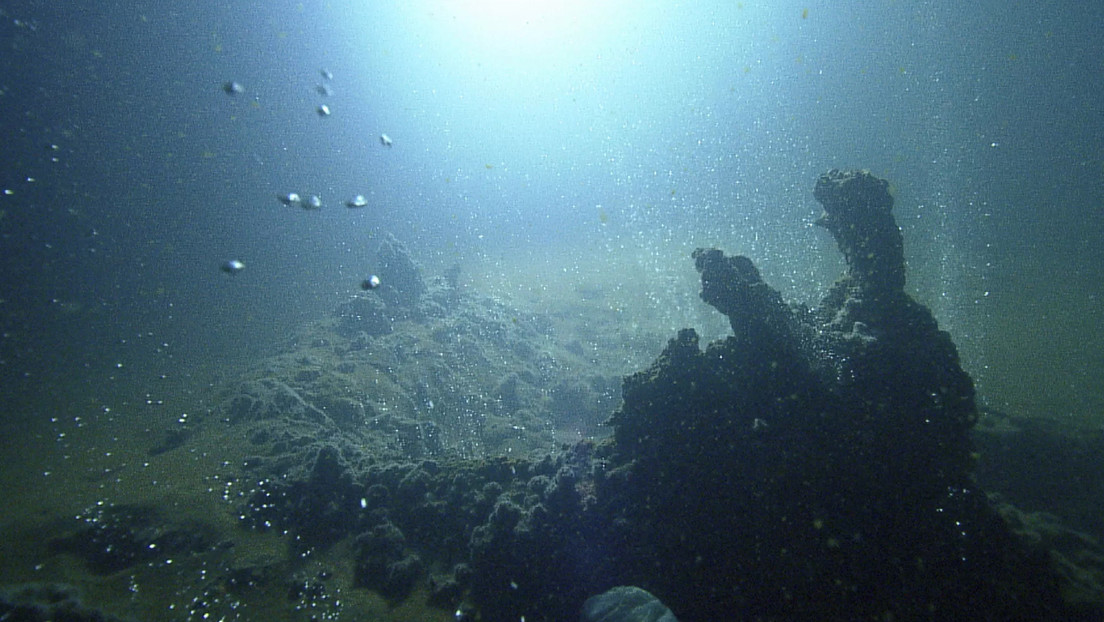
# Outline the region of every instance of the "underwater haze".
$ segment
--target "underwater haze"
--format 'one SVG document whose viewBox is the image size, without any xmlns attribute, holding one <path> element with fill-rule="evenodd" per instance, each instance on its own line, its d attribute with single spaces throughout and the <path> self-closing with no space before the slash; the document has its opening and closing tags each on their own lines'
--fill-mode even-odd
<svg viewBox="0 0 1104 622">
<path fill-rule="evenodd" d="M 250 453 L 211 427 L 171 436 L 183 423 L 215 412 L 238 383 L 321 355 L 306 351 L 340 334 L 343 313 L 380 293 L 361 286 L 374 273 L 391 289 L 381 247 L 412 258 L 430 288 L 445 282 L 533 339 L 501 356 L 483 351 L 485 374 L 504 374 L 514 361 L 579 356 L 522 410 L 534 420 L 501 419 L 502 430 L 527 428 L 533 434 L 501 441 L 442 424 L 443 447 L 467 458 L 548 450 L 560 442 L 608 436 L 601 423 L 619 404 L 620 377 L 645 368 L 681 328 L 694 327 L 706 341 L 731 334 L 727 319 L 701 301 L 692 250 L 711 247 L 749 257 L 788 302 L 815 305 L 847 267 L 829 233 L 813 225 L 823 211 L 811 193 L 818 176 L 831 169 L 866 169 L 889 182 L 908 267 L 907 291 L 951 334 L 984 411 L 1006 423 L 1053 426 L 1095 448 L 1089 463 L 1098 466 L 1104 411 L 1104 54 L 1104 4 L 1067 2 L 591 1 L 202 1 L 55 2 L 20 0 L 0 6 L 0 418 L 5 507 L 0 516 L 0 585 L 52 580 L 81 586 L 81 603 L 124 617 L 181 619 L 179 584 L 147 569 L 140 587 L 130 572 L 85 575 L 69 552 L 26 544 L 53 538 L 60 522 L 99 504 L 132 503 L 170 509 L 193 504 L 227 514 L 219 526 L 237 528 L 221 474 Z M 450 398 L 447 384 L 395 374 L 393 392 L 420 414 L 447 407 L 479 419 L 481 406 Z M 454 619 L 452 611 L 425 611 L 348 596 L 380 619 Z M 272 604 L 256 598 L 253 619 L 295 619 L 280 591 Z M 576 404 L 567 400 L 572 375 L 593 379 Z M 560 412 L 559 403 L 589 411 L 584 421 Z M 274 557 L 283 546 L 258 542 L 255 550 Z M 1000 482 L 1014 482 L 1021 473 L 1001 466 Z M 462 390 L 479 396 L 477 369 Z M 1040 501 L 1030 509 L 1073 519 Z M 1078 527 L 1104 527 L 1080 512 Z"/>
<path fill-rule="evenodd" d="M 39 390 L 86 375 L 104 376 L 115 363 L 175 367 L 261 351 L 291 325 L 327 312 L 360 283 L 379 232 L 392 231 L 429 263 L 461 263 L 473 287 L 561 291 L 588 279 L 645 292 L 668 329 L 699 321 L 686 249 L 715 245 L 748 255 L 792 298 L 814 301 L 842 265 L 832 259 L 830 239 L 808 225 L 819 213 L 809 190 L 816 175 L 830 168 L 867 168 L 893 182 L 911 270 L 910 286 L 953 334 L 988 400 L 1037 415 L 1093 420 L 1104 405 L 1098 307 L 1101 185 L 1098 40 L 1091 8 L 1057 3 L 1030 6 L 878 3 L 860 6 L 762 3 L 536 3 L 449 3 L 205 4 L 191 8 L 138 2 L 69 9 L 48 3 L 13 4 L 4 14 L 4 340 L 5 386 Z M 320 195 L 327 208 L 312 214 L 284 211 L 274 197 L 289 192 Z M 249 268 L 232 280 L 216 268 L 233 257 Z M 340 204 L 359 193 L 370 205 L 358 212 Z M 245 91 L 231 98 L 221 88 L 231 80 Z M 314 112 L 323 103 L 333 111 L 324 119 Z"/>
</svg>

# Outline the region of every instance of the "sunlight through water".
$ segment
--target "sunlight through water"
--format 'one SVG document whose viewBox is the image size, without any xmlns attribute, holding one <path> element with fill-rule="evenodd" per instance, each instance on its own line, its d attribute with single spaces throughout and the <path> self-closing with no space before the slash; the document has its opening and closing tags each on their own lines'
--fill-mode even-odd
<svg viewBox="0 0 1104 622">
<path fill-rule="evenodd" d="M 554 60 L 561 63 L 572 56 L 585 53 L 602 39 L 603 32 L 599 26 L 611 24 L 611 19 L 622 7 L 622 3 L 613 1 L 597 3 L 574 0 L 513 1 L 509 0 L 465 0 L 446 4 L 432 14 L 446 30 L 446 35 L 455 38 L 463 49 L 475 55 L 490 54 L 500 61 L 508 60 L 514 63 L 529 63 Z"/>
</svg>

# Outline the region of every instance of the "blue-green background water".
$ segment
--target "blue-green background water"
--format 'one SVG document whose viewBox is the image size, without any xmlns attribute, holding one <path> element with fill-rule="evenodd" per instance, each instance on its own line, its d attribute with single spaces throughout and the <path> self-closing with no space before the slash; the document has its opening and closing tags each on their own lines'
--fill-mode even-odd
<svg viewBox="0 0 1104 622">
<path fill-rule="evenodd" d="M 10 447 L 58 417 L 91 420 L 166 389 L 193 396 L 278 345 L 297 326 L 326 315 L 357 290 L 385 231 L 402 239 L 432 275 L 459 262 L 466 286 L 545 309 L 579 288 L 601 291 L 627 318 L 668 334 L 686 325 L 720 337 L 727 327 L 701 302 L 689 253 L 701 245 L 749 255 L 788 299 L 814 303 L 843 268 L 828 233 L 810 225 L 820 212 L 810 193 L 816 176 L 830 168 L 867 168 L 892 182 L 909 265 L 909 289 L 952 334 L 986 404 L 1009 412 L 1094 427 L 1104 424 L 1104 337 L 1100 332 L 1104 283 L 1104 58 L 1100 27 L 1104 5 L 1068 2 L 565 2 L 526 11 L 490 2 L 13 2 L 0 12 L 0 396 Z M 321 194 L 326 208 L 310 213 L 282 207 L 276 194 Z M 235 257 L 248 267 L 233 278 L 219 271 L 220 263 Z M 349 211 L 341 203 L 363 193 L 370 206 Z M 221 87 L 238 80 L 246 92 L 230 97 Z"/>
</svg>

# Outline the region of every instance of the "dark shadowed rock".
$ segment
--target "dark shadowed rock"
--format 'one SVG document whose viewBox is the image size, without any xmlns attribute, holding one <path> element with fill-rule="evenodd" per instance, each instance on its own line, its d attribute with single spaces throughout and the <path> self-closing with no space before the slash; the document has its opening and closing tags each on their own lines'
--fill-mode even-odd
<svg viewBox="0 0 1104 622">
<path fill-rule="evenodd" d="M 71 585 L 58 583 L 28 583 L 0 588 L 0 620 L 7 622 L 121 622 L 122 619 L 83 604 L 77 589 Z"/>
<path fill-rule="evenodd" d="M 392 235 L 387 233 L 377 252 L 377 273 L 382 281 L 377 294 L 393 309 L 412 309 L 416 308 L 427 289 L 419 267 L 405 245 Z"/>
<path fill-rule="evenodd" d="M 815 194 L 826 210 L 820 223 L 835 236 L 849 269 L 814 312 L 786 305 L 745 257 L 727 257 L 717 249 L 698 249 L 693 256 L 702 278 L 702 298 L 729 318 L 735 336 L 700 349 L 695 331 L 681 330 L 650 368 L 625 379 L 622 405 L 612 418 L 616 440 L 607 476 L 597 482 L 597 502 L 610 527 L 603 539 L 622 542 L 615 573 L 618 580 L 670 596 L 665 603 L 686 619 L 789 619 L 799 615 L 825 619 L 916 619 L 943 612 L 963 618 L 1060 619 L 1062 606 L 1053 569 L 1017 541 L 973 483 L 969 432 L 977 417 L 972 381 L 959 364 L 956 348 L 928 310 L 905 294 L 902 238 L 892 216 L 888 184 L 864 172 L 831 172 L 820 178 Z"/>
<path fill-rule="evenodd" d="M 824 214 L 815 222 L 832 233 L 849 266 L 849 275 L 867 289 L 879 292 L 886 290 L 901 290 L 905 283 L 905 269 L 902 235 L 891 213 L 894 201 L 888 190 L 889 184 L 866 171 L 840 171 L 834 169 L 819 177 L 814 190 L 814 196 L 824 209 Z"/>
</svg>

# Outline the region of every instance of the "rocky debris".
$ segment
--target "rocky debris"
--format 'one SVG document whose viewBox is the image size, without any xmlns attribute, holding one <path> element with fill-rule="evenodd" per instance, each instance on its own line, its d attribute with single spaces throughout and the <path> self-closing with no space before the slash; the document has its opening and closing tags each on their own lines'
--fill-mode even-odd
<svg viewBox="0 0 1104 622">
<path fill-rule="evenodd" d="M 1072 529 L 1056 516 L 1046 512 L 1026 512 L 1001 500 L 1000 495 L 994 495 L 996 509 L 1015 534 L 1040 557 L 1049 557 L 1056 571 L 1062 578 L 1063 595 L 1071 613 L 1069 620 L 1100 620 L 1100 603 L 1104 602 L 1104 545 L 1098 537 Z"/>
<path fill-rule="evenodd" d="M 322 411 L 306 401 L 297 391 L 286 383 L 274 378 L 261 378 L 263 379 L 243 382 L 235 396 L 230 399 L 225 409 L 225 415 L 231 423 L 269 420 L 281 418 L 307 419 L 320 422 L 325 420 L 326 416 Z"/>
<path fill-rule="evenodd" d="M 445 308 L 454 305 L 457 301 L 456 288 L 440 282 L 431 289 L 424 280 L 421 267 L 405 245 L 390 234 L 386 234 L 377 251 L 374 263 L 379 281 L 379 285 L 344 302 L 337 311 L 339 333 L 350 338 L 362 333 L 372 337 L 389 334 L 394 330 L 395 323 L 407 320 L 425 321 L 429 317 L 438 317 L 446 313 Z"/>
<path fill-rule="evenodd" d="M 289 531 L 296 555 L 331 546 L 346 537 L 353 540 L 356 585 L 374 590 L 391 601 L 403 600 L 419 582 L 431 584 L 434 604 L 454 611 L 467 595 L 497 597 L 501 586 L 516 582 L 520 599 L 531 598 L 573 618 L 585 594 L 582 589 L 590 580 L 574 584 L 579 572 L 599 573 L 598 557 L 570 551 L 573 544 L 587 544 L 576 526 L 591 501 L 584 482 L 589 479 L 590 445 L 583 444 L 562 456 L 534 462 L 501 459 L 440 464 L 429 460 L 418 463 L 384 462 L 366 466 L 348 461 L 335 448 L 319 450 L 310 469 L 293 468 L 288 476 L 264 481 L 241 508 L 247 524 L 255 529 Z M 558 553 L 538 566 L 531 565 L 533 557 L 554 550 Z M 572 600 L 564 599 L 561 588 L 572 588 Z M 484 619 L 504 619 L 486 613 Z"/>
<path fill-rule="evenodd" d="M 597 428 L 616 404 L 610 397 L 617 394 L 614 382 L 600 375 L 588 378 L 564 379 L 554 385 L 549 393 L 549 413 L 556 424 L 566 426 L 574 425 L 589 431 Z"/>
</svg>

